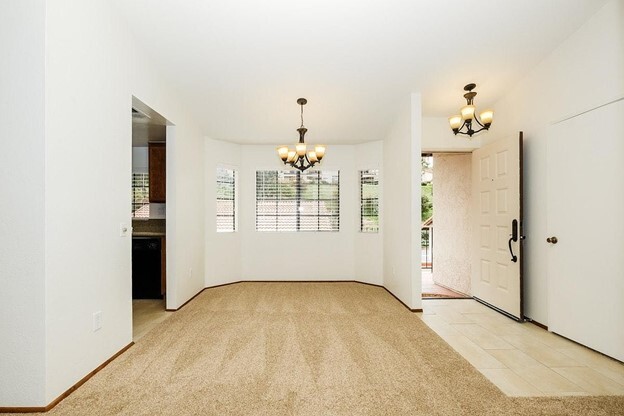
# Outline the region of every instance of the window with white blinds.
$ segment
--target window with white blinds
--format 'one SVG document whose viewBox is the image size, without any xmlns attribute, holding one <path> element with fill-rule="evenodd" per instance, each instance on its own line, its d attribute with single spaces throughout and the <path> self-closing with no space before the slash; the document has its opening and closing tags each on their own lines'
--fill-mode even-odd
<svg viewBox="0 0 624 416">
<path fill-rule="evenodd" d="M 142 173 L 132 172 L 132 218 L 149 218 L 150 214 L 149 193 L 149 173 Z"/>
<path fill-rule="evenodd" d="M 360 201 L 361 211 L 360 232 L 379 232 L 379 187 L 378 170 L 365 170 L 360 172 Z"/>
<path fill-rule="evenodd" d="M 231 169 L 217 168 L 216 187 L 216 228 L 217 232 L 232 232 L 236 231 L 236 171 Z"/>
<path fill-rule="evenodd" d="M 335 232 L 339 231 L 340 221 L 339 209 L 340 177 L 339 171 L 310 171 L 306 172 L 292 171 L 277 171 L 256 171 L 256 231 L 262 231 Z"/>
</svg>

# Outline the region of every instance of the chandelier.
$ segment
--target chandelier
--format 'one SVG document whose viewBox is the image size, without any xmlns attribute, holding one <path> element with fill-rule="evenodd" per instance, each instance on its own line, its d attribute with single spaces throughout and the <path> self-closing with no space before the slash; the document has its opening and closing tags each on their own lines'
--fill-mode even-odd
<svg viewBox="0 0 624 416">
<path fill-rule="evenodd" d="M 477 93 L 472 91 L 477 85 L 473 83 L 470 83 L 463 88 L 467 93 L 463 95 L 467 103 L 460 111 L 461 115 L 455 115 L 449 118 L 449 124 L 455 135 L 462 134 L 471 137 L 475 134 L 483 130 L 488 130 L 492 124 L 493 114 L 492 110 L 482 111 L 478 119 L 475 115 L 475 107 L 473 101 Z"/>
<path fill-rule="evenodd" d="M 308 101 L 304 98 L 299 98 L 297 102 L 301 107 L 301 125 L 297 130 L 299 133 L 299 141 L 295 146 L 295 150 L 291 150 L 288 146 L 281 146 L 277 148 L 277 152 L 283 163 L 291 166 L 302 172 L 320 162 L 325 154 L 325 145 L 315 145 L 313 150 L 307 151 L 307 147 L 304 141 L 304 136 L 308 129 L 304 127 L 303 118 L 303 107 Z"/>
</svg>

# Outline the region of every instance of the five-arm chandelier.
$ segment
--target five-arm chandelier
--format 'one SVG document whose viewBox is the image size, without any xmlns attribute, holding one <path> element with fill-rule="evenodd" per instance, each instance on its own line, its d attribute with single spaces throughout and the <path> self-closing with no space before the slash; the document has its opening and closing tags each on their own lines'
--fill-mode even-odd
<svg viewBox="0 0 624 416">
<path fill-rule="evenodd" d="M 493 110 L 482 111 L 478 119 L 475 114 L 474 97 L 478 94 L 472 91 L 477 85 L 473 83 L 470 83 L 463 88 L 467 93 L 463 95 L 467 102 L 465 106 L 460 109 L 461 115 L 455 115 L 449 118 L 449 123 L 455 135 L 462 134 L 471 137 L 475 134 L 483 130 L 488 130 L 492 124 L 493 114 Z"/>
<path fill-rule="evenodd" d="M 301 107 L 301 125 L 297 130 L 299 133 L 299 141 L 295 146 L 295 150 L 291 150 L 288 146 L 281 146 L 277 148 L 278 155 L 284 163 L 289 165 L 301 171 L 304 171 L 322 160 L 326 149 L 324 145 L 315 145 L 313 150 L 308 151 L 305 143 L 304 142 L 304 136 L 308 129 L 304 127 L 303 118 L 303 107 L 308 101 L 304 98 L 300 98 L 296 101 Z"/>
</svg>

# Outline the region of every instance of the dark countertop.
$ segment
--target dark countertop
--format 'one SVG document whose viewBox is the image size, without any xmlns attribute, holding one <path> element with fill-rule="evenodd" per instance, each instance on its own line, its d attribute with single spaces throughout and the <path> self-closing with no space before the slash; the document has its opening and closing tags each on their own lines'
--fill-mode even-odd
<svg viewBox="0 0 624 416">
<path fill-rule="evenodd" d="M 167 235 L 163 232 L 156 232 L 140 231 L 136 231 L 132 233 L 132 237 L 164 237 Z"/>
<path fill-rule="evenodd" d="M 151 220 L 133 220 L 132 223 L 133 230 L 132 235 L 134 237 L 165 237 L 166 233 L 166 220 L 149 219 Z"/>
</svg>

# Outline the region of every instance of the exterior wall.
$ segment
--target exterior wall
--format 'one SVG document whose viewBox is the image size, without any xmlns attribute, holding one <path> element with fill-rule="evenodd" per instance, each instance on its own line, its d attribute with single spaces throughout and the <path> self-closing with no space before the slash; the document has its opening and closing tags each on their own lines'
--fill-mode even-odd
<svg viewBox="0 0 624 416">
<path fill-rule="evenodd" d="M 471 266 L 470 250 L 471 234 L 471 154 L 447 154 L 433 154 L 433 201 L 434 211 L 433 234 L 433 278 L 436 283 L 465 294 L 470 294 Z"/>
</svg>

